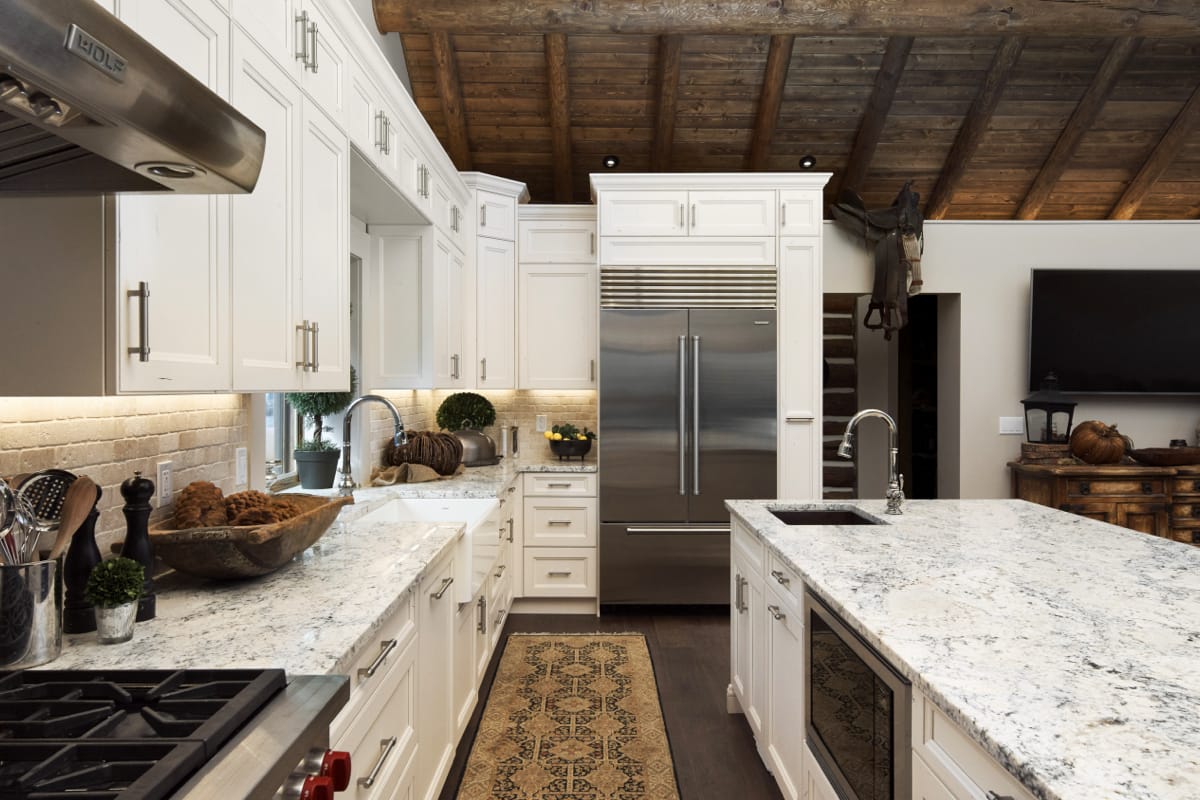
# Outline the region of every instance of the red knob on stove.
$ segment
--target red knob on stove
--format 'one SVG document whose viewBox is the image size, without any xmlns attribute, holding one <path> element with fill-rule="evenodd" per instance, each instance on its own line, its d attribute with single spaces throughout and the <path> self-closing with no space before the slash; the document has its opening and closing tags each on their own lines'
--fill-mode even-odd
<svg viewBox="0 0 1200 800">
<path fill-rule="evenodd" d="M 299 796 L 300 800 L 334 800 L 335 787 L 333 778 L 326 776 L 307 776 L 304 781 Z"/>
<path fill-rule="evenodd" d="M 343 791 L 349 787 L 351 778 L 351 754 L 346 751 L 329 750 L 325 752 L 318 775 L 331 777 L 335 791 Z"/>
</svg>

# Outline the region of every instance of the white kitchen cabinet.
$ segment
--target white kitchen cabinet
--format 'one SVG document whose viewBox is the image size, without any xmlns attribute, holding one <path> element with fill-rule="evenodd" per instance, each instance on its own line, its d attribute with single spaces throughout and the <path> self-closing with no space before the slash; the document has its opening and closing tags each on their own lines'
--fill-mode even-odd
<svg viewBox="0 0 1200 800">
<path fill-rule="evenodd" d="M 597 592 L 597 570 L 596 551 L 594 547 L 558 547 L 554 548 L 525 546 L 523 553 L 524 593 L 526 597 L 563 598 L 595 597 Z"/>
<path fill-rule="evenodd" d="M 526 546 L 541 547 L 594 547 L 597 543 L 597 523 L 598 511 L 596 498 L 546 497 L 526 497 L 524 501 L 524 542 Z"/>
<path fill-rule="evenodd" d="M 522 206 L 518 211 L 518 256 L 521 263 L 538 264 L 596 264 L 597 258 L 595 206 L 562 205 L 538 206 Z"/>
<path fill-rule="evenodd" d="M 803 745 L 803 781 L 804 789 L 803 796 L 808 800 L 841 800 L 839 796 L 826 776 L 808 746 Z"/>
<path fill-rule="evenodd" d="M 526 473 L 524 477 L 521 544 L 521 562 L 522 596 L 536 598 L 589 598 L 597 595 L 597 544 L 598 518 L 596 473 Z"/>
<path fill-rule="evenodd" d="M 362 297 L 363 353 L 362 389 L 428 389 L 433 387 L 435 298 L 434 290 L 435 234 L 429 226 L 381 226 L 371 226 L 373 257 L 365 269 Z M 442 248 L 441 253 L 445 263 L 449 263 L 449 248 Z"/>
<path fill-rule="evenodd" d="M 823 426 L 822 399 L 823 336 L 821 243 L 819 238 L 786 237 L 780 240 L 780 260 L 778 278 L 778 352 L 777 496 L 792 499 L 819 499 L 822 495 Z"/>
<path fill-rule="evenodd" d="M 240 31 L 234 33 L 234 74 L 231 100 L 268 134 L 263 167 L 255 192 L 233 198 L 232 240 L 234 371 L 234 388 L 242 391 L 346 390 L 349 386 L 348 227 L 347 139 L 271 59 Z"/>
<path fill-rule="evenodd" d="M 782 189 L 779 193 L 779 236 L 820 236 L 823 217 L 823 191 L 819 188 L 806 188 L 804 189 Z"/>
<path fill-rule="evenodd" d="M 505 521 L 508 528 L 507 540 L 510 547 L 508 573 L 511 589 L 510 608 L 512 599 L 524 596 L 523 573 L 524 525 L 523 505 L 524 499 L 524 483 L 523 476 L 517 475 L 514 480 L 503 492 L 508 501 L 504 507 L 507 515 Z"/>
<path fill-rule="evenodd" d="M 597 385 L 597 357 L 598 268 L 591 264 L 520 264 L 518 270 L 518 387 L 524 389 L 594 389 Z"/>
<path fill-rule="evenodd" d="M 912 800 L 958 800 L 937 777 L 921 758 L 914 756 L 912 766 Z"/>
<path fill-rule="evenodd" d="M 486 583 L 469 602 L 458 604 L 455 612 L 454 623 L 452 673 L 453 693 L 453 733 L 455 742 L 461 737 L 471 716 L 478 698 L 478 688 L 475 678 L 476 656 L 478 649 L 480 605 L 485 601 Z"/>
<path fill-rule="evenodd" d="M 422 800 L 432 800 L 437 797 L 452 761 L 457 740 L 453 691 L 453 681 L 454 635 L 455 607 L 453 586 L 454 558 L 448 557 L 429 567 L 418 585 L 416 599 L 419 642 L 417 676 L 418 695 L 417 720 L 416 797 Z"/>
<path fill-rule="evenodd" d="M 300 82 L 303 89 L 318 106 L 329 115 L 338 127 L 343 127 L 346 116 L 346 96 L 349 77 L 349 55 L 347 49 L 321 4 L 312 0 L 303 0 L 301 7 L 302 23 L 306 26 L 308 51 L 306 64 L 301 61 Z"/>
<path fill-rule="evenodd" d="M 761 748 L 770 708 L 767 704 L 765 604 L 761 562 L 761 544 L 739 526 L 735 524 L 732 535 L 735 542 L 731 549 L 731 686 L 750 728 Z M 749 549 L 737 547 L 736 539 L 749 537 L 751 544 Z M 757 562 L 752 550 L 757 546 Z"/>
<path fill-rule="evenodd" d="M 433 312 L 434 334 L 434 388 L 462 388 L 467 384 L 464 375 L 464 332 L 465 318 L 463 307 L 466 301 L 466 269 L 464 256 L 440 230 L 435 230 L 430 233 L 434 241 L 434 307 Z"/>
<path fill-rule="evenodd" d="M 769 763 L 777 783 L 786 800 L 799 800 L 802 791 L 803 753 L 805 745 L 805 701 L 803 616 L 801 609 L 794 607 L 788 594 L 771 587 L 766 592 L 766 663 L 767 685 L 766 707 L 771 710 L 767 715 L 764 736 Z"/>
<path fill-rule="evenodd" d="M 476 196 L 477 206 L 477 236 L 495 238 L 513 242 L 516 237 L 516 217 L 517 199 L 511 194 L 479 189 Z M 519 185 L 522 192 L 525 186 Z"/>
<path fill-rule="evenodd" d="M 776 235 L 775 191 L 767 189 L 745 190 L 652 190 L 630 189 L 606 191 L 600 195 L 599 219 L 601 236 L 744 236 L 759 237 Z"/>
<path fill-rule="evenodd" d="M 480 236 L 475 243 L 476 321 L 476 385 L 478 389 L 514 389 L 517 385 L 517 311 L 516 251 L 514 242 Z"/>
</svg>

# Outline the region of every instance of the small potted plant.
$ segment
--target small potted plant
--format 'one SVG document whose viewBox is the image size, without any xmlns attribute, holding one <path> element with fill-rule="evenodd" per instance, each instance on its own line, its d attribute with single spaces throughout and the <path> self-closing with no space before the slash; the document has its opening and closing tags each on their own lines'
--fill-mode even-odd
<svg viewBox="0 0 1200 800">
<path fill-rule="evenodd" d="M 293 454 L 296 464 L 301 487 L 307 489 L 327 489 L 333 486 L 339 460 L 339 443 L 326 440 L 324 418 L 341 412 L 353 401 L 356 384 L 356 376 L 352 367 L 349 392 L 286 393 L 285 399 L 298 416 L 297 433 L 297 444 Z M 306 428 L 312 431 L 312 438 L 306 438 Z"/>
<path fill-rule="evenodd" d="M 127 641 L 132 638 L 138 603 L 143 593 L 144 569 L 141 563 L 129 558 L 117 556 L 101 562 L 95 566 L 90 574 L 85 587 L 85 599 L 94 605 L 98 641 L 103 644 L 113 644 Z"/>
<path fill-rule="evenodd" d="M 585 427 L 581 430 L 572 423 L 564 423 L 555 425 L 544 434 L 548 441 L 552 452 L 561 460 L 565 458 L 579 457 L 581 461 L 590 450 L 593 441 L 598 435 Z"/>
</svg>

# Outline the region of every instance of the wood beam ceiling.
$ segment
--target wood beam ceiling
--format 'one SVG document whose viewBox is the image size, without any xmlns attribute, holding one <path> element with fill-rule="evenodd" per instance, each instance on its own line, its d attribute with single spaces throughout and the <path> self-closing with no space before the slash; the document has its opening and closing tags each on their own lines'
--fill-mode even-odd
<svg viewBox="0 0 1200 800">
<path fill-rule="evenodd" d="M 430 33 L 431 50 L 437 88 L 448 133 L 448 152 L 456 167 L 461 171 L 471 171 L 473 167 L 467 132 L 466 119 L 456 60 L 449 34 L 441 31 Z"/>
<path fill-rule="evenodd" d="M 456 33 L 528 33 L 532 31 L 564 33 L 713 34 L 871 35 L 876 36 L 1030 35 L 1195 37 L 1200 27 L 1200 4 L 1192 0 L 1089 0 L 1085 2 L 1048 2 L 1041 0 L 965 3 L 960 0 L 905 0 L 904 4 L 879 0 L 789 0 L 785 2 L 736 2 L 714 3 L 707 0 L 605 0 L 601 2 L 559 0 L 374 0 L 376 25 L 382 32 L 425 33 L 438 30 Z"/>
<path fill-rule="evenodd" d="M 750 148 L 746 158 L 746 169 L 755 171 L 765 169 L 772 138 L 779 118 L 787 76 L 791 60 L 795 37 L 791 35 L 772 35 L 770 41 L 767 59 L 752 135 Z"/>
<path fill-rule="evenodd" d="M 675 35 L 658 37 L 658 93 L 657 98 L 655 131 L 651 154 L 651 172 L 665 172 L 670 170 L 671 153 L 674 142 L 674 129 L 677 110 L 678 91 L 681 69 L 682 37 Z"/>
<path fill-rule="evenodd" d="M 1026 38 L 1021 36 L 1004 37 L 994 56 L 984 80 L 945 160 L 943 168 L 932 191 L 924 214 L 926 219 L 938 220 L 943 219 L 948 211 L 951 199 L 986 133 L 1009 78 L 1025 46 Z"/>
<path fill-rule="evenodd" d="M 859 126 L 852 149 L 839 183 L 835 198 L 845 189 L 858 191 L 866 177 L 879 141 L 914 41 L 913 37 L 892 37 L 888 42 L 865 112 Z"/>
<path fill-rule="evenodd" d="M 1069 165 L 1081 140 L 1097 119 L 1127 63 L 1141 43 L 1141 38 L 1133 37 L 1115 40 L 1087 90 L 1080 101 L 1019 207 L 1015 218 L 1021 220 L 1034 220 L 1048 200 L 1055 186 Z"/>
<path fill-rule="evenodd" d="M 553 169 L 555 198 L 558 203 L 571 203 L 573 191 L 570 127 L 568 69 L 567 58 L 567 35 L 562 33 L 545 34 L 545 54 L 552 135 Z"/>
<path fill-rule="evenodd" d="M 1110 213 L 1108 219 L 1119 220 L 1131 219 L 1158 179 L 1182 149 L 1193 132 L 1200 128 L 1200 86 L 1196 87 L 1187 102 L 1153 150 Z"/>
</svg>

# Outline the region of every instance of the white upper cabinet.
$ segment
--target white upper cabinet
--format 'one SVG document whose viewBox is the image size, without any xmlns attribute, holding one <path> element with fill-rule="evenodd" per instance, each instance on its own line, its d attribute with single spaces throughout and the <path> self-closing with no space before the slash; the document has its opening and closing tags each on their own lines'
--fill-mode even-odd
<svg viewBox="0 0 1200 800">
<path fill-rule="evenodd" d="M 479 237 L 476 248 L 476 386 L 480 389 L 515 389 L 517 384 L 516 369 L 516 250 L 514 242 Z"/>
<path fill-rule="evenodd" d="M 780 258 L 777 282 L 778 304 L 778 459 L 777 496 L 800 499 L 821 499 L 822 424 L 823 312 L 821 241 L 817 237 L 785 237 L 780 239 Z"/>
<path fill-rule="evenodd" d="M 538 263 L 561 264 L 572 263 L 595 264 L 597 259 L 595 207 L 577 206 L 524 206 L 519 211 L 519 258 L 522 263 Z"/>
<path fill-rule="evenodd" d="M 823 191 L 786 189 L 779 192 L 780 207 L 779 212 L 779 235 L 800 236 L 820 236 L 823 217 Z"/>
<path fill-rule="evenodd" d="M 597 336 L 598 290 L 597 269 L 595 265 L 572 264 L 556 265 L 520 264 L 518 271 L 518 314 L 519 389 L 594 389 L 597 385 Z"/>
<path fill-rule="evenodd" d="M 480 189 L 477 193 L 478 202 L 477 215 L 477 232 L 479 236 L 514 241 L 516 237 L 516 200 L 511 196 Z"/>
<path fill-rule="evenodd" d="M 464 288 L 466 282 L 464 256 L 440 231 L 434 235 L 434 388 L 461 388 L 465 386 L 463 353 L 464 335 L 464 322 L 463 305 L 466 300 Z"/>
<path fill-rule="evenodd" d="M 317 104 L 341 127 L 346 116 L 347 87 L 349 80 L 348 51 L 321 6 L 311 0 L 305 0 L 301 11 L 302 21 L 307 26 L 307 63 L 301 67 L 301 86 Z M 309 15 L 305 21 L 304 14 Z"/>
<path fill-rule="evenodd" d="M 261 0 L 232 0 L 232 18 L 259 47 L 294 79 L 298 80 L 303 64 L 304 43 L 307 35 L 301 13 L 301 0 L 277 0 L 265 2 Z"/>
<path fill-rule="evenodd" d="M 776 232 L 775 200 L 776 192 L 772 190 L 612 190 L 601 193 L 599 214 L 602 236 L 774 236 Z"/>
<path fill-rule="evenodd" d="M 172 195 L 120 195 L 116 202 L 117 389 L 122 392 L 184 392 L 229 390 L 231 383 L 229 324 L 229 257 L 228 196 Z M 228 96 L 229 66 L 229 21 L 221 9 L 208 0 L 124 0 L 120 15 L 127 24 L 220 96 Z"/>
<path fill-rule="evenodd" d="M 367 391 L 377 389 L 432 388 L 433 338 L 425 332 L 431 328 L 430 318 L 433 312 L 433 246 L 427 230 L 412 226 L 373 226 L 371 234 L 372 257 L 367 261 L 362 290 L 363 364 L 362 388 Z"/>
</svg>

